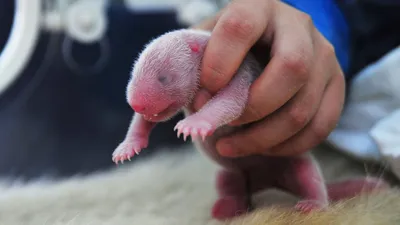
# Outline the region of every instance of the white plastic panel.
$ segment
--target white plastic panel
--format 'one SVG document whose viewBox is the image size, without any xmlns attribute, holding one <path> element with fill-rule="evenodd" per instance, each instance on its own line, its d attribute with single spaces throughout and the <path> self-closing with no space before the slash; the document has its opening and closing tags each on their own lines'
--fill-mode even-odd
<svg viewBox="0 0 400 225">
<path fill-rule="evenodd" d="M 23 70 L 30 58 L 35 48 L 40 28 L 40 24 L 41 0 L 16 0 L 16 4 L 14 17 L 14 21 L 9 38 L 0 56 L 0 95 L 13 83 Z"/>
</svg>

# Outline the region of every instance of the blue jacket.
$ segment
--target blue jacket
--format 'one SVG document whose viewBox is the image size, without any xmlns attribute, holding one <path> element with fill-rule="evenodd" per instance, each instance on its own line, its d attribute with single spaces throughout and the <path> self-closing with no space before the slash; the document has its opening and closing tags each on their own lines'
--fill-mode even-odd
<svg viewBox="0 0 400 225">
<path fill-rule="evenodd" d="M 400 44 L 400 36 L 396 25 L 400 20 L 400 1 L 396 0 L 281 0 L 284 2 L 310 15 L 317 29 L 331 42 L 335 49 L 338 60 L 348 80 L 364 67 L 369 64 L 377 60 L 387 52 Z"/>
<path fill-rule="evenodd" d="M 348 24 L 343 14 L 338 6 L 334 0 L 284 0 L 282 1 L 308 14 L 312 17 L 314 24 L 319 31 L 331 42 L 335 49 L 338 60 L 344 72 L 348 71 L 349 65 L 349 52 L 350 36 Z"/>
</svg>

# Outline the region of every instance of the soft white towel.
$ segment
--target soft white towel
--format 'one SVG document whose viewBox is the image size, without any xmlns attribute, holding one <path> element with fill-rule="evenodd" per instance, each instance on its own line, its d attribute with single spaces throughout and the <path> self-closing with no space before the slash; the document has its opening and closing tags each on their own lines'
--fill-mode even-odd
<svg viewBox="0 0 400 225">
<path fill-rule="evenodd" d="M 400 178 L 400 161 L 397 156 L 400 156 L 400 68 L 400 46 L 390 52 L 377 62 L 369 66 L 360 72 L 350 84 L 349 101 L 344 111 L 338 127 L 328 136 L 328 141 L 338 149 L 362 161 L 374 161 L 383 164 L 389 163 L 394 173 Z"/>
</svg>

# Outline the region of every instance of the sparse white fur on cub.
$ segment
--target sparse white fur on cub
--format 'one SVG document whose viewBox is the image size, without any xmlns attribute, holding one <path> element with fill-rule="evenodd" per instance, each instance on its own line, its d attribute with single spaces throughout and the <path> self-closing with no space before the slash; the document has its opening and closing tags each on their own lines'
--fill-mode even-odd
<svg viewBox="0 0 400 225">
<path fill-rule="evenodd" d="M 316 209 L 322 209 L 327 206 L 330 199 L 337 199 L 354 195 L 369 187 L 375 187 L 381 181 L 361 179 L 346 181 L 343 185 L 331 184 L 327 187 L 316 161 L 307 153 L 302 155 L 290 157 L 272 157 L 259 155 L 237 158 L 229 158 L 219 155 L 215 147 L 218 138 L 241 129 L 242 127 L 230 127 L 226 125 L 240 116 L 246 105 L 251 84 L 260 74 L 262 69 L 253 56 L 249 53 L 228 85 L 221 90 L 197 112 L 191 112 L 187 107 L 192 101 L 199 88 L 202 58 L 211 34 L 210 32 L 190 29 L 181 29 L 166 33 L 154 39 L 147 45 L 134 63 L 132 75 L 127 88 L 127 101 L 135 112 L 124 141 L 117 148 L 113 154 L 113 160 L 117 163 L 124 160 L 129 159 L 146 147 L 151 131 L 156 124 L 168 120 L 182 110 L 185 112 L 185 119 L 179 121 L 175 127 L 178 135 L 183 134 L 185 140 L 189 135 L 195 141 L 197 148 L 223 167 L 217 177 L 217 186 L 219 198 L 214 205 L 212 211 L 213 217 L 219 219 L 229 218 L 248 210 L 249 196 L 254 193 L 261 190 L 274 187 L 283 189 L 301 197 L 301 201 L 296 205 L 296 209 L 306 212 Z"/>
</svg>

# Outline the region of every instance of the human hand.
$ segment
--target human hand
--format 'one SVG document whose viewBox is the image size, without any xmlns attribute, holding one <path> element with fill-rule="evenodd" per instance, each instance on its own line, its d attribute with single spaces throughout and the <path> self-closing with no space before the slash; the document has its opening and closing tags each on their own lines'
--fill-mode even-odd
<svg viewBox="0 0 400 225">
<path fill-rule="evenodd" d="M 231 157 L 259 154 L 285 156 L 303 153 L 322 142 L 335 127 L 343 107 L 345 91 L 345 81 L 333 47 L 314 26 L 310 16 L 286 4 L 276 0 L 234 0 L 213 18 L 195 27 L 213 32 L 206 49 L 202 65 L 201 84 L 204 90 L 200 91 L 195 98 L 193 105 L 194 110 L 199 110 L 214 94 L 228 83 L 249 51 L 253 50 L 258 59 L 268 59 L 269 61 L 261 75 L 251 86 L 248 103 L 242 116 L 230 124 L 234 126 L 249 124 L 230 136 L 221 138 L 216 145 L 217 149 L 221 155 Z"/>
</svg>

